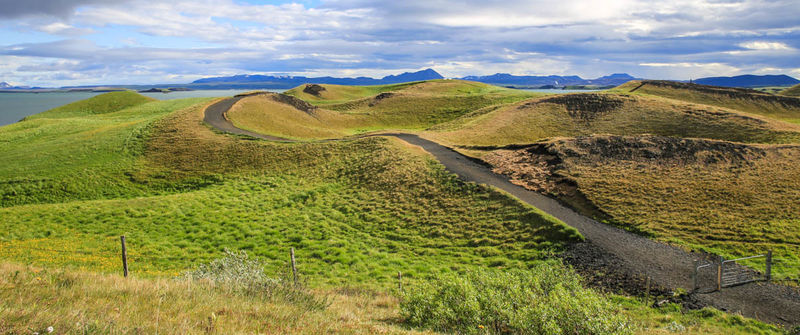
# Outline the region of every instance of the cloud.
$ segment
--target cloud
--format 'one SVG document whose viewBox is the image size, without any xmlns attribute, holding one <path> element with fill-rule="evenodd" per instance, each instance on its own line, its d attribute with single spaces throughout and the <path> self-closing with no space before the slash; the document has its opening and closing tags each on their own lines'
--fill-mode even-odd
<svg viewBox="0 0 800 335">
<path fill-rule="evenodd" d="M 44 16 L 67 17 L 73 14 L 74 10 L 80 6 L 96 4 L 107 4 L 128 1 L 126 0 L 35 0 L 0 0 L 0 18 L 10 19 L 29 16 Z"/>
<path fill-rule="evenodd" d="M 750 42 L 741 43 L 738 45 L 744 48 L 754 50 L 791 50 L 791 48 L 784 43 L 778 42 L 754 41 Z"/>
<path fill-rule="evenodd" d="M 55 84 L 100 83 L 106 78 L 141 81 L 149 75 L 151 82 L 196 76 L 259 73 L 307 75 L 360 75 L 377 76 L 432 67 L 446 76 L 483 75 L 499 72 L 518 74 L 577 74 L 588 78 L 615 72 L 626 72 L 643 77 L 683 79 L 689 76 L 738 74 L 746 72 L 794 72 L 800 53 L 800 7 L 792 0 L 678 0 L 666 2 L 623 0 L 602 2 L 583 0 L 544 1 L 540 0 L 406 0 L 402 1 L 328 0 L 312 8 L 300 3 L 254 4 L 231 0 L 118 1 L 33 1 L 1 14 L 14 26 L 0 26 L 0 55 L 17 57 L 9 79 L 21 82 L 56 78 L 67 78 Z M 27 41 L 27 33 L 36 40 Z"/>
</svg>

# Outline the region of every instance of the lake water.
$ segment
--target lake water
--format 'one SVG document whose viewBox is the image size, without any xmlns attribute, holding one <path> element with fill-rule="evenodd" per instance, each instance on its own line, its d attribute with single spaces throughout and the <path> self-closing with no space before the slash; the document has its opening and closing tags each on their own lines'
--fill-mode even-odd
<svg viewBox="0 0 800 335">
<path fill-rule="evenodd" d="M 18 93 L 0 93 L 0 126 L 11 124 L 17 122 L 27 116 L 43 112 L 53 108 L 98 95 L 103 93 L 87 92 L 58 92 L 36 93 Z M 185 91 L 166 93 L 140 93 L 143 95 L 162 100 L 202 97 L 222 97 L 231 96 L 242 93 L 251 91 L 253 90 L 198 90 L 194 91 Z M 282 92 L 286 90 L 269 90 L 267 91 Z"/>
</svg>

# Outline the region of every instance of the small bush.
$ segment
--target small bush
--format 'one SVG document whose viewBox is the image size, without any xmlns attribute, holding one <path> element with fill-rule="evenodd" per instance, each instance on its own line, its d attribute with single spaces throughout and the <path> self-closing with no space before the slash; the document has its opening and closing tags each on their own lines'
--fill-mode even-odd
<svg viewBox="0 0 800 335">
<path fill-rule="evenodd" d="M 233 293 L 237 293 L 277 301 L 290 303 L 301 306 L 309 310 L 323 310 L 330 305 L 327 296 L 318 296 L 309 291 L 305 283 L 299 282 L 295 284 L 292 278 L 286 273 L 280 273 L 273 277 L 268 276 L 264 270 L 265 266 L 262 262 L 256 259 L 251 259 L 245 251 L 231 251 L 226 249 L 224 257 L 215 260 L 210 263 L 201 265 L 195 270 L 187 272 L 185 277 L 189 280 L 207 280 L 212 282 L 220 288 L 228 290 Z"/>
<path fill-rule="evenodd" d="M 563 266 L 544 264 L 527 271 L 517 270 L 483 270 L 462 274 L 447 274 L 413 288 L 403 294 L 400 305 L 402 316 L 409 325 L 440 331 L 468 334 L 627 334 L 633 332 L 627 319 L 619 314 L 617 309 L 602 296 L 582 286 L 576 274 Z"/>
</svg>

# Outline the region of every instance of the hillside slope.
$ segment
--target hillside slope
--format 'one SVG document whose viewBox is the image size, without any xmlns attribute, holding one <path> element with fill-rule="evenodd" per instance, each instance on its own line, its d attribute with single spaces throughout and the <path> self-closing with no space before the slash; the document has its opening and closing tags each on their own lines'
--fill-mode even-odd
<svg viewBox="0 0 800 335">
<path fill-rule="evenodd" d="M 799 84 L 786 89 L 786 90 L 780 92 L 781 95 L 796 97 L 800 97 L 800 84 Z"/>
<path fill-rule="evenodd" d="M 743 112 L 761 115 L 772 118 L 800 124 L 800 98 L 779 96 L 748 89 L 720 87 L 684 83 L 669 81 L 649 81 L 633 81 L 622 85 L 611 91 L 623 93 L 631 93 L 655 95 L 672 99 L 732 109 Z"/>
<path fill-rule="evenodd" d="M 614 224 L 650 235 L 659 240 L 680 244 L 688 248 L 710 251 L 730 258 L 762 253 L 771 249 L 780 260 L 773 269 L 780 277 L 800 278 L 800 243 L 800 214 L 797 210 L 797 200 L 800 196 L 800 145 L 777 146 L 741 144 L 719 141 L 648 136 L 625 137 L 615 136 L 593 136 L 553 140 L 518 149 L 493 151 L 483 157 L 496 171 L 511 176 L 514 182 L 532 190 L 553 195 L 585 213 Z"/>
<path fill-rule="evenodd" d="M 787 143 L 800 141 L 800 127 L 792 124 L 744 114 L 735 111 L 709 106 L 651 97 L 625 94 L 593 93 L 579 93 L 531 99 L 512 104 L 487 108 L 468 114 L 453 121 L 431 127 L 424 135 L 450 144 L 464 146 L 500 146 L 514 144 L 532 143 L 546 138 L 598 134 L 630 135 L 651 134 L 666 136 L 707 138 L 746 142 L 769 143 Z"/>
<path fill-rule="evenodd" d="M 399 142 L 376 138 L 345 142 L 285 144 L 249 140 L 218 134 L 202 124 L 202 114 L 210 99 L 160 101 L 104 114 L 87 113 L 56 119 L 38 119 L 0 128 L 0 139 L 7 143 L 0 150 L 14 161 L 0 168 L 4 204 L 0 210 L 0 259 L 46 265 L 73 265 L 101 271 L 116 271 L 120 235 L 127 235 L 131 271 L 143 276 L 173 274 L 197 262 L 217 258 L 226 248 L 250 251 L 254 256 L 266 259 L 272 270 L 283 269 L 288 248 L 295 247 L 302 270 L 309 281 L 327 284 L 360 284 L 377 287 L 393 280 L 399 270 L 410 280 L 473 267 L 526 266 L 544 261 L 546 254 L 581 238 L 574 229 L 498 191 L 461 182 L 424 154 Z"/>
<path fill-rule="evenodd" d="M 502 88 L 479 83 L 451 80 L 437 80 L 393 85 L 362 87 L 327 85 L 307 85 L 288 91 L 283 95 L 266 94 L 249 96 L 239 101 L 228 114 L 229 119 L 239 128 L 285 138 L 300 139 L 334 138 L 376 130 L 393 129 L 419 130 L 450 120 L 487 106 L 515 102 L 538 94 Z M 303 106 L 305 101 L 314 106 Z M 289 97 L 299 98 L 292 101 Z"/>
</svg>

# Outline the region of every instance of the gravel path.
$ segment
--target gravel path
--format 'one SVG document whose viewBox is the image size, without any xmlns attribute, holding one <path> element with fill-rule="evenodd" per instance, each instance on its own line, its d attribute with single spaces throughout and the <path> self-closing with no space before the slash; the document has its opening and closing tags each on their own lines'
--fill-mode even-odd
<svg viewBox="0 0 800 335">
<path fill-rule="evenodd" d="M 576 212 L 553 199 L 511 183 L 507 177 L 493 173 L 488 167 L 439 144 L 412 134 L 400 133 L 388 133 L 375 136 L 392 136 L 422 148 L 433 155 L 451 172 L 468 181 L 490 185 L 505 191 L 525 202 L 559 219 L 580 231 L 587 241 L 574 247 L 568 252 L 570 260 L 580 262 L 577 266 L 612 273 L 616 277 L 638 278 L 651 277 L 654 285 L 671 290 L 682 288 L 690 292 L 694 261 L 709 258 L 705 254 L 692 253 L 595 221 Z M 730 312 L 737 313 L 771 323 L 786 325 L 791 327 L 800 326 L 800 291 L 794 288 L 768 283 L 754 283 L 723 289 L 717 292 L 711 292 L 715 282 L 716 266 L 710 266 L 700 273 L 700 290 L 689 297 L 694 306 L 709 305 Z M 254 133 L 234 127 L 223 115 L 239 98 L 230 98 L 211 105 L 205 112 L 205 121 L 217 129 L 236 134 L 247 135 L 269 140 L 286 141 L 290 140 Z"/>
</svg>

